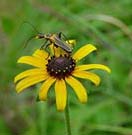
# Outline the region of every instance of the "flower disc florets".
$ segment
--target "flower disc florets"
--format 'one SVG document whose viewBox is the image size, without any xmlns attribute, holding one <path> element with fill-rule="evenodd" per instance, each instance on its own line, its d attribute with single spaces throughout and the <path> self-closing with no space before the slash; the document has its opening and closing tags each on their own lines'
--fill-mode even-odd
<svg viewBox="0 0 132 135">
<path fill-rule="evenodd" d="M 54 56 L 50 58 L 52 59 L 48 60 L 48 64 L 45 66 L 47 66 L 47 70 L 50 75 L 55 77 L 59 79 L 60 79 L 64 78 L 63 79 L 68 76 L 71 75 L 71 74 L 74 69 L 76 64 L 74 59 L 70 56 L 64 55 L 65 56 L 59 55 L 61 56 L 57 57 Z"/>
</svg>

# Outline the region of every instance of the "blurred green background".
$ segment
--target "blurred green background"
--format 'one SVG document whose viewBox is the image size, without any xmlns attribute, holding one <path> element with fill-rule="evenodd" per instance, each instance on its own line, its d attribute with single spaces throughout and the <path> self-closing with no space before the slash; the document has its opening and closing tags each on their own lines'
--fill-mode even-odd
<svg viewBox="0 0 132 135">
<path fill-rule="evenodd" d="M 64 113 L 56 111 L 55 100 L 44 102 L 36 102 L 36 95 L 39 89 L 39 85 L 33 87 L 19 94 L 16 93 L 13 81 L 14 76 L 27 68 L 23 65 L 17 64 L 16 62 L 19 57 L 23 55 L 31 55 L 35 49 L 40 47 L 43 41 L 33 40 L 29 43 L 27 48 L 24 48 L 24 43 L 28 38 L 36 33 L 31 26 L 22 22 L 27 21 L 34 25 L 40 32 L 47 33 L 52 33 L 61 31 L 70 39 L 77 39 L 77 44 L 75 50 L 87 43 L 93 43 L 98 49 L 97 53 L 90 55 L 83 60 L 83 63 L 101 63 L 107 65 L 112 69 L 112 73 L 110 75 L 102 71 L 96 71 L 96 73 L 100 75 L 102 79 L 100 86 L 97 87 L 87 81 L 83 81 L 84 84 L 88 91 L 89 97 L 89 101 L 86 105 L 82 105 L 77 99 L 72 91 L 73 90 L 68 90 L 70 97 L 70 111 L 72 131 L 73 135 L 132 135 L 132 0 L 63 0 L 53 0 L 55 1 L 47 0 L 22 0 L 24 1 L 16 0 L 0 0 L 0 135 L 66 135 Z"/>
</svg>

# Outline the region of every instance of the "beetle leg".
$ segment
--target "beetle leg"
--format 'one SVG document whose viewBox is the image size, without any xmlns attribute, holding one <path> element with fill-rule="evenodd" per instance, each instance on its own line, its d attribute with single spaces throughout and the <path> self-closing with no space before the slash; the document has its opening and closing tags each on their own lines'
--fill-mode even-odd
<svg viewBox="0 0 132 135">
<path fill-rule="evenodd" d="M 48 49 L 48 47 L 50 44 L 51 43 L 47 44 L 44 46 L 44 48 L 48 54 L 48 55 L 46 59 L 47 61 L 48 57 L 49 59 L 50 53 Z"/>
<path fill-rule="evenodd" d="M 63 35 L 64 42 L 65 41 L 69 42 L 67 43 L 70 44 L 70 42 L 68 40 L 68 39 L 64 33 L 60 32 L 59 31 L 58 36 L 61 40 Z"/>
<path fill-rule="evenodd" d="M 49 40 L 45 40 L 44 44 L 40 47 L 40 51 L 41 50 L 43 49 L 47 47 L 44 47 L 48 45 L 46 45 L 48 41 Z"/>
<path fill-rule="evenodd" d="M 62 32 L 58 32 L 60 33 L 57 33 L 59 38 L 61 39 L 62 35 Z"/>
</svg>

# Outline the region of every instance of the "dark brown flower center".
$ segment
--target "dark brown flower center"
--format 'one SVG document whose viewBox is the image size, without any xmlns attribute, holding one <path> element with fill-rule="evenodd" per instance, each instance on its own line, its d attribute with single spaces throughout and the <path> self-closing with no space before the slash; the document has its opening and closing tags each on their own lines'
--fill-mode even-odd
<svg viewBox="0 0 132 135">
<path fill-rule="evenodd" d="M 55 77 L 59 79 L 63 78 L 63 79 L 68 76 L 71 75 L 71 74 L 74 69 L 76 65 L 74 58 L 73 60 L 72 57 L 66 55 L 62 56 L 62 55 L 58 57 L 53 56 L 53 58 L 52 56 L 50 60 L 48 60 L 48 64 L 45 66 L 47 66 L 47 70 L 50 75 Z"/>
</svg>

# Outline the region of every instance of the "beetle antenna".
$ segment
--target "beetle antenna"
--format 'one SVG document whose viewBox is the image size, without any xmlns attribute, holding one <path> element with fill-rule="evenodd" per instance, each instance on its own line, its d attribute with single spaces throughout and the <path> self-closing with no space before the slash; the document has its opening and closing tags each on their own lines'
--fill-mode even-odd
<svg viewBox="0 0 132 135">
<path fill-rule="evenodd" d="M 24 44 L 24 48 L 26 48 L 29 42 L 30 41 L 36 37 L 37 36 L 32 36 L 28 38 Z"/>
<path fill-rule="evenodd" d="M 30 25 L 34 30 L 35 31 L 38 33 L 40 33 L 33 24 L 27 21 L 25 21 L 21 24 L 25 24 L 23 23 Z"/>
</svg>

